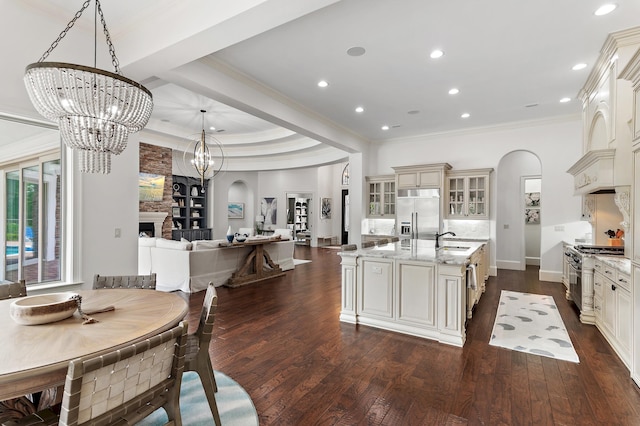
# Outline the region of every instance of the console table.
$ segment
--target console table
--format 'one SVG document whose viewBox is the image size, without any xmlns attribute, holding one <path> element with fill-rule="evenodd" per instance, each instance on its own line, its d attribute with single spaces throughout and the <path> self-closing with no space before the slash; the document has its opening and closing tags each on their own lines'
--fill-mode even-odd
<svg viewBox="0 0 640 426">
<path fill-rule="evenodd" d="M 276 277 L 283 276 L 284 272 L 279 265 L 272 260 L 268 252 L 264 250 L 264 245 L 273 242 L 280 241 L 280 236 L 273 238 L 265 238 L 249 240 L 242 243 L 231 243 L 226 246 L 220 245 L 220 247 L 252 247 L 251 251 L 247 256 L 241 267 L 234 273 L 225 285 L 233 288 L 252 283 Z"/>
</svg>

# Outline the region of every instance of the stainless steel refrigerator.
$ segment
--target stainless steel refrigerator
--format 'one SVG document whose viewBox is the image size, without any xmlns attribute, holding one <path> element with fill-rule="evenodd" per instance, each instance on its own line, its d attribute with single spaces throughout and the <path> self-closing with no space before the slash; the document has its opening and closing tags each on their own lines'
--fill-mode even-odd
<svg viewBox="0 0 640 426">
<path fill-rule="evenodd" d="M 405 239 L 435 239 L 435 235 L 439 232 L 440 212 L 440 194 L 439 189 L 399 189 L 396 203 L 397 221 L 399 225 L 400 238 Z"/>
</svg>

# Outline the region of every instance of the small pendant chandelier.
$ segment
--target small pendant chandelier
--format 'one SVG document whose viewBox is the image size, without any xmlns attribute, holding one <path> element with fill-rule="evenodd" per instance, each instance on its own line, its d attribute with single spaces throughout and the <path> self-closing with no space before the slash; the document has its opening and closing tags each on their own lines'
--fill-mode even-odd
<svg viewBox="0 0 640 426">
<path fill-rule="evenodd" d="M 204 191 L 204 180 L 212 178 L 219 174 L 225 162 L 225 157 L 221 142 L 205 132 L 204 114 L 206 113 L 206 110 L 199 110 L 202 114 L 202 129 L 200 134 L 200 138 L 192 142 L 184 153 L 185 156 L 189 153 L 193 153 L 193 157 L 189 163 L 194 167 L 200 179 L 201 183 L 202 191 Z M 186 163 L 186 156 L 182 160 Z M 193 143 L 193 149 L 190 148 Z"/>
<path fill-rule="evenodd" d="M 80 152 L 80 171 L 88 173 L 110 173 L 111 165 L 111 154 L 118 155 L 126 148 L 129 134 L 143 129 L 149 120 L 153 108 L 152 95 L 150 91 L 140 84 L 121 75 L 119 64 L 106 24 L 99 0 L 95 0 L 96 8 L 96 29 L 99 14 L 115 73 L 95 68 L 94 56 L 94 68 L 75 64 L 44 61 L 66 35 L 92 1 L 87 0 L 62 32 L 38 61 L 27 66 L 24 78 L 25 85 L 31 101 L 38 112 L 47 119 L 58 123 L 61 137 L 67 146 Z"/>
</svg>

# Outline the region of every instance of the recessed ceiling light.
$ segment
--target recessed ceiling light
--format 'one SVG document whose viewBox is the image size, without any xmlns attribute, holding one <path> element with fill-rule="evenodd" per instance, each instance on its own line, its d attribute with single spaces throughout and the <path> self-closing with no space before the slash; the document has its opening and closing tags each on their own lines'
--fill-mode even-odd
<svg viewBox="0 0 640 426">
<path fill-rule="evenodd" d="M 462 115 L 461 113 L 461 118 L 469 118 L 470 116 L 470 114 L 468 113 L 463 113 Z"/>
<path fill-rule="evenodd" d="M 459 89 L 455 88 L 451 88 L 453 89 L 450 89 L 448 93 L 451 95 L 454 95 L 459 93 Z"/>
<path fill-rule="evenodd" d="M 593 13 L 597 16 L 602 16 L 610 13 L 617 8 L 617 4 L 604 4 Z"/>
<path fill-rule="evenodd" d="M 317 85 L 318 85 L 318 87 L 324 88 L 328 87 L 329 83 L 327 81 L 323 80 L 319 81 Z"/>
<path fill-rule="evenodd" d="M 355 108 L 355 112 L 360 113 L 362 113 L 364 110 L 364 108 L 360 106 L 359 106 Z"/>
<path fill-rule="evenodd" d="M 561 99 L 560 100 L 561 103 L 566 103 L 571 101 L 571 98 L 567 97 L 565 97 Z"/>
<path fill-rule="evenodd" d="M 215 130 L 217 129 L 213 126 L 212 125 L 209 129 L 213 131 L 214 130 Z"/>
<path fill-rule="evenodd" d="M 418 114 L 421 112 L 418 110 L 410 110 L 412 111 L 408 111 L 408 114 L 413 115 Z"/>
<path fill-rule="evenodd" d="M 433 59 L 441 58 L 444 54 L 445 53 L 441 50 L 437 49 L 430 53 L 430 57 Z"/>
<path fill-rule="evenodd" d="M 171 121 L 170 120 L 165 118 L 166 119 L 161 119 L 161 122 L 167 123 Z"/>
<path fill-rule="evenodd" d="M 350 56 L 351 56 L 355 57 L 364 55 L 366 52 L 366 50 L 362 47 L 352 47 L 347 50 L 347 54 Z"/>
<path fill-rule="evenodd" d="M 540 104 L 536 103 L 531 103 L 533 104 L 528 104 L 524 106 L 527 108 L 531 108 L 536 107 Z"/>
<path fill-rule="evenodd" d="M 587 64 L 585 63 L 578 63 L 572 67 L 572 70 L 577 71 L 577 70 L 581 70 L 587 67 Z"/>
<path fill-rule="evenodd" d="M 385 131 L 389 130 L 389 126 L 388 125 L 384 125 L 380 128 Z"/>
</svg>

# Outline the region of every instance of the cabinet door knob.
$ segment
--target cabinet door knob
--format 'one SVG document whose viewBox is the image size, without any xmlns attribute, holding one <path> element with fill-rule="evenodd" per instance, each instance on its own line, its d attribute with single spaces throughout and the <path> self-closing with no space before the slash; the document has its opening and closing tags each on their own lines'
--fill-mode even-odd
<svg viewBox="0 0 640 426">
<path fill-rule="evenodd" d="M 612 284 L 611 287 L 611 288 L 614 292 L 616 290 L 616 286 Z"/>
</svg>

